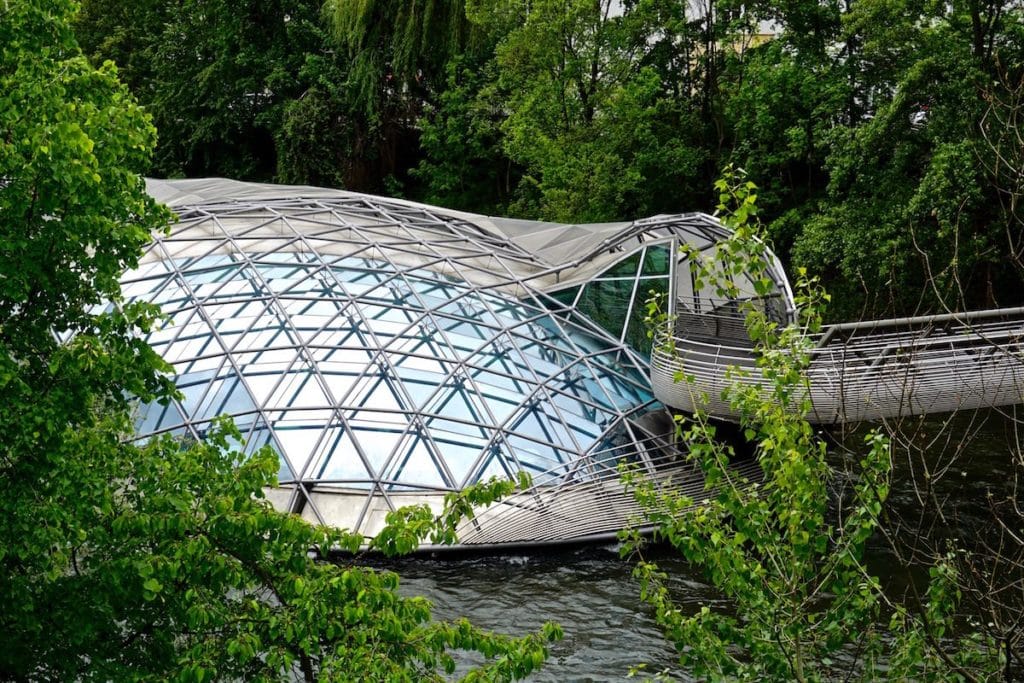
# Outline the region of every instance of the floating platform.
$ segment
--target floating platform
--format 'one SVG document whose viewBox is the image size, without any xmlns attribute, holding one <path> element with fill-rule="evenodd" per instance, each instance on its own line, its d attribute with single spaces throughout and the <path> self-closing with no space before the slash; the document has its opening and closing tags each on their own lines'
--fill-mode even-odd
<svg viewBox="0 0 1024 683">
<path fill-rule="evenodd" d="M 279 487 L 267 493 L 274 505 L 314 522 L 347 528 L 372 538 L 390 511 L 414 503 L 440 510 L 445 494 L 494 477 L 513 478 L 528 472 L 533 486 L 480 513 L 458 531 L 463 545 L 524 545 L 610 538 L 642 512 L 618 479 L 618 465 L 631 462 L 660 487 L 703 496 L 703 481 L 674 437 L 674 422 L 650 389 L 649 340 L 642 320 L 649 293 L 685 291 L 690 272 L 679 247 L 709 251 L 731 234 L 712 217 L 694 213 L 594 225 L 562 225 L 482 216 L 337 190 L 204 179 L 148 182 L 150 193 L 178 213 L 169 234 L 156 234 L 136 269 L 121 278 L 125 299 L 159 304 L 169 320 L 147 340 L 173 367 L 181 400 L 140 407 L 136 426 L 141 439 L 160 433 L 201 439 L 216 415 L 229 414 L 244 433 L 246 452 L 269 444 L 280 456 Z M 789 292 L 780 264 L 771 262 L 780 292 Z"/>
</svg>

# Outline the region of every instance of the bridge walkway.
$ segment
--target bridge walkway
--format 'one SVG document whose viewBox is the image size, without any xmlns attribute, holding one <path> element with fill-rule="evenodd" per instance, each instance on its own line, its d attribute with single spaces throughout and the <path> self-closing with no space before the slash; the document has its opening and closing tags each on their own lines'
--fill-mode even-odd
<svg viewBox="0 0 1024 683">
<path fill-rule="evenodd" d="M 826 327 L 814 337 L 807 374 L 812 410 L 806 417 L 814 423 L 831 424 L 1024 403 L 1024 307 L 962 313 L 846 323 Z M 757 350 L 749 338 L 739 312 L 720 311 L 706 314 L 678 313 L 673 329 L 658 338 L 652 356 L 651 380 L 655 396 L 665 404 L 691 413 L 699 404 L 711 415 L 734 422 L 740 416 L 721 396 L 730 382 L 725 371 L 732 366 L 746 371 L 737 380 L 749 385 L 768 385 L 757 368 Z M 689 377 L 692 381 L 675 381 L 680 376 Z M 706 405 L 698 398 L 706 393 Z"/>
</svg>

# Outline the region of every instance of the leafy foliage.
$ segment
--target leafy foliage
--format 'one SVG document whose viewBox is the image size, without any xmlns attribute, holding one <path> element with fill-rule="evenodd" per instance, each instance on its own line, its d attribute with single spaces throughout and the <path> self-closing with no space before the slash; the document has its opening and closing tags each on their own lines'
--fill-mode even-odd
<svg viewBox="0 0 1024 683">
<path fill-rule="evenodd" d="M 277 513 L 262 498 L 263 488 L 274 484 L 279 458 L 269 447 L 246 459 L 231 447 L 241 436 L 230 424 L 221 423 L 188 448 L 168 436 L 134 451 L 108 509 L 78 551 L 72 572 L 52 582 L 49 604 L 53 610 L 35 658 L 33 674 L 62 679 L 122 680 L 140 675 L 187 680 L 233 679 L 256 680 L 350 680 L 354 671 L 372 680 L 434 680 L 454 670 L 453 650 L 476 650 L 489 659 L 467 679 L 510 680 L 527 674 L 546 658 L 545 641 L 560 636 L 556 626 L 547 625 L 542 633 L 514 639 L 482 631 L 464 620 L 450 623 L 432 621 L 427 600 L 398 596 L 398 576 L 349 561 L 325 562 L 317 559 L 339 551 L 357 552 L 365 540 L 358 534 L 310 525 L 297 517 Z M 445 520 L 439 521 L 424 506 L 393 513 L 385 530 L 371 545 L 389 554 L 412 551 L 427 534 L 451 542 L 454 520 L 471 504 L 485 503 L 515 487 L 511 482 L 496 482 L 451 498 Z"/>
<path fill-rule="evenodd" d="M 1014 114 L 1024 51 L 1024 9 L 1017 0 L 940 3 L 894 0 L 847 3 L 806 0 L 745 4 L 716 0 L 695 5 L 657 0 L 626 2 L 459 2 L 440 0 L 299 3 L 288 7 L 264 0 L 242 3 L 84 0 L 77 30 L 91 57 L 118 61 L 135 95 L 151 110 L 163 137 L 153 172 L 337 185 L 365 191 L 390 191 L 452 207 L 569 222 L 616 220 L 664 212 L 714 209 L 715 198 L 705 190 L 728 161 L 744 166 L 758 185 L 767 231 L 782 258 L 819 274 L 837 296 L 829 314 L 842 317 L 1020 303 L 1019 219 Z"/>
<path fill-rule="evenodd" d="M 657 491 L 646 479 L 628 471 L 625 478 L 658 526 L 654 536 L 675 546 L 731 603 L 728 612 L 705 607 L 686 615 L 674 605 L 658 566 L 640 559 L 635 571 L 645 600 L 657 610 L 657 618 L 680 653 L 680 662 L 698 676 L 718 680 L 824 680 L 840 675 L 872 681 L 883 675 L 898 680 L 960 680 L 974 673 L 993 675 L 1002 663 L 977 635 L 950 643 L 952 617 L 959 600 L 953 565 L 947 558 L 933 568 L 933 580 L 923 609 L 917 613 L 901 605 L 889 606 L 879 583 L 864 566 L 865 543 L 878 528 L 888 493 L 891 467 L 889 440 L 876 430 L 868 433 L 851 492 L 833 513 L 826 446 L 803 416 L 811 410 L 805 370 L 810 358 L 810 332 L 820 328 L 822 306 L 828 297 L 803 280 L 799 323 L 781 328 L 753 306 L 747 310 L 747 326 L 756 345 L 757 370 L 767 381 L 766 387 L 736 382 L 724 391 L 741 416 L 742 439 L 751 446 L 765 477 L 762 482 L 747 481 L 731 473 L 727 465 L 737 457 L 734 446 L 717 437 L 717 426 L 701 413 L 679 422 L 692 458 L 705 474 L 710 500 L 695 507 L 691 499 Z M 698 273 L 729 296 L 732 268 L 763 272 L 763 244 L 757 239 L 755 186 L 728 175 L 718 183 L 721 211 L 736 205 L 723 221 L 736 231 L 726 247 L 698 267 Z M 643 544 L 634 533 L 624 551 L 637 553 Z M 881 628 L 884 614 L 891 609 L 890 635 Z"/>
<path fill-rule="evenodd" d="M 420 120 L 422 157 L 412 174 L 423 182 L 424 199 L 428 202 L 453 208 L 484 213 L 502 212 L 521 175 L 520 167 L 507 158 L 501 147 L 502 135 L 501 126 L 505 118 L 503 99 L 495 86 L 492 74 L 493 63 L 481 65 L 468 58 L 460 57 L 449 62 L 444 89 L 439 95 L 435 106 Z"/>
<path fill-rule="evenodd" d="M 992 153 L 980 145 L 980 123 L 987 106 L 981 94 L 992 79 L 997 64 L 1020 52 L 1013 26 L 1021 20 L 1020 6 L 999 1 L 938 6 L 901 1 L 858 4 L 843 16 L 843 37 L 850 49 L 852 112 L 860 116 L 832 137 L 826 167 L 830 178 L 820 218 L 812 218 L 797 241 L 795 255 L 800 262 L 820 272 L 836 273 L 837 301 L 853 303 L 864 300 L 877 311 L 891 305 L 906 311 L 921 305 L 944 307 L 993 305 L 997 296 L 994 286 L 1012 266 L 997 247 L 1000 218 L 997 187 L 982 178 L 985 161 Z M 1000 288 L 1004 303 L 1017 303 L 1009 289 Z"/>
<path fill-rule="evenodd" d="M 407 91 L 424 90 L 429 82 L 442 77 L 448 59 L 475 45 L 479 38 L 465 16 L 464 3 L 457 0 L 413 0 L 409 2 L 396 2 L 392 0 L 362 0 L 358 2 L 345 2 L 330 0 L 324 4 L 324 10 L 336 42 L 348 52 L 351 62 L 350 78 L 353 100 L 371 118 L 378 114 L 386 98 L 394 98 Z"/>
<path fill-rule="evenodd" d="M 169 386 L 156 372 L 166 367 L 151 350 L 132 336 L 133 330 L 151 325 L 153 311 L 140 306 L 98 315 L 88 311 L 118 294 L 120 273 L 135 264 L 151 230 L 164 224 L 169 216 L 154 205 L 135 172 L 145 164 L 155 131 L 118 81 L 112 64 L 94 70 L 78 52 L 66 19 L 68 7 L 62 2 L 38 3 L 8 3 L 0 17 L 0 231 L 3 247 L 0 253 L 0 426 L 4 433 L 0 483 L 0 561 L 3 567 L 0 589 L 12 608 L 0 621 L 26 607 L 31 615 L 35 586 L 40 577 L 56 578 L 65 570 L 76 539 L 84 533 L 83 524 L 106 499 L 106 492 L 94 489 L 72 490 L 79 476 L 112 474 L 102 456 L 87 465 L 78 449 L 97 450 L 116 440 L 117 433 L 96 433 L 97 412 L 123 407 L 125 389 L 149 399 Z M 75 332 L 74 342 L 62 345 L 53 332 Z"/>
<path fill-rule="evenodd" d="M 397 575 L 359 565 L 357 556 L 338 563 L 324 561 L 329 553 L 358 551 L 367 540 L 346 531 L 311 526 L 297 517 L 275 512 L 263 498 L 264 488 L 274 485 L 279 458 L 268 449 L 243 457 L 239 432 L 226 422 L 215 425 L 197 441 L 161 437 L 143 445 L 130 442 L 135 401 L 169 400 L 173 391 L 164 362 L 141 339 L 160 319 L 153 307 L 122 305 L 118 277 L 136 264 L 152 231 L 166 227 L 171 214 L 153 203 L 137 173 L 148 164 L 155 136 L 149 119 L 118 81 L 112 64 L 93 69 L 79 51 L 69 24 L 74 5 L 66 0 L 14 0 L 0 7 L 0 356 L 0 596 L 5 647 L 0 650 L 0 680 L 110 680 L 442 680 L 454 670 L 453 652 L 472 649 L 485 655 L 485 663 L 466 674 L 466 680 L 510 680 L 523 677 L 545 661 L 547 642 L 561 636 L 557 625 L 517 639 L 481 631 L 466 621 L 432 622 L 428 601 L 397 595 Z M 425 537 L 451 543 L 458 520 L 524 482 L 491 482 L 451 496 L 440 519 L 423 507 L 396 514 L 373 547 L 385 553 L 409 552 Z"/>
</svg>

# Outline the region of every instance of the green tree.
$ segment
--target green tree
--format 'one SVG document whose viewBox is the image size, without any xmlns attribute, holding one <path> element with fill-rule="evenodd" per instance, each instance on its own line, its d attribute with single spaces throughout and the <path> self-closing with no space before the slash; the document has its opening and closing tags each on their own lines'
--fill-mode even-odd
<svg viewBox="0 0 1024 683">
<path fill-rule="evenodd" d="M 426 600 L 398 596 L 395 574 L 359 566 L 355 557 L 334 564 L 321 559 L 333 551 L 356 551 L 365 540 L 346 531 L 312 527 L 298 518 L 276 512 L 262 499 L 264 487 L 274 485 L 278 459 L 269 449 L 244 458 L 236 429 L 216 424 L 199 444 L 161 438 L 141 445 L 130 442 L 135 401 L 167 400 L 173 392 L 164 363 L 141 339 L 159 315 L 152 307 L 122 305 L 118 280 L 123 271 L 134 266 L 152 231 L 167 225 L 171 216 L 148 197 L 138 171 L 147 167 L 155 136 L 150 120 L 118 81 L 112 63 L 94 69 L 78 50 L 70 25 L 74 4 L 68 0 L 12 0 L 0 8 L 0 430 L 0 628 L 6 636 L 0 657 L 1 680 L 356 680 L 437 680 L 453 669 L 452 651 L 470 649 L 484 654 L 484 664 L 466 675 L 469 680 L 509 680 L 526 675 L 546 658 L 545 642 L 560 635 L 556 626 L 519 639 L 486 633 L 465 622 L 433 622 Z M 396 512 L 372 547 L 386 553 L 407 552 L 426 536 L 437 542 L 452 542 L 457 519 L 514 487 L 513 482 L 494 482 L 449 498 L 446 514 L 436 519 L 424 506 Z"/>
<path fill-rule="evenodd" d="M 521 168 L 507 157 L 502 148 L 503 135 L 500 127 L 505 119 L 503 99 L 495 85 L 494 62 L 489 59 L 482 64 L 468 56 L 461 56 L 450 61 L 444 89 L 438 94 L 435 106 L 427 111 L 421 119 L 421 158 L 413 173 L 423 187 L 423 201 L 452 208 L 483 213 L 503 213 L 522 174 Z"/>
<path fill-rule="evenodd" d="M 158 73 L 158 53 L 165 26 L 174 19 L 176 5 L 162 0 L 135 0 L 128 2 L 113 0 L 84 0 L 74 19 L 75 35 L 84 53 L 95 64 L 100 64 L 109 59 L 117 65 L 119 78 L 137 97 L 144 96 L 153 97 Z"/>
<path fill-rule="evenodd" d="M 522 215 L 569 222 L 609 220 L 693 206 L 693 180 L 704 156 L 683 131 L 698 127 L 692 113 L 681 101 L 667 96 L 659 73 L 642 63 L 654 28 L 647 24 L 647 13 L 629 12 L 616 16 L 611 2 L 545 2 L 476 6 L 470 18 L 483 24 L 506 27 L 497 46 L 494 61 L 495 84 L 505 115 L 500 127 L 504 154 L 525 171 L 510 211 Z"/>
<path fill-rule="evenodd" d="M 443 81 L 448 60 L 485 40 L 467 19 L 463 0 L 366 0 L 362 2 L 349 2 L 329 0 L 324 5 L 324 13 L 330 24 L 335 41 L 346 50 L 351 61 L 349 86 L 353 91 L 353 102 L 372 121 L 378 119 L 386 108 L 405 98 L 420 99 L 425 96 L 429 84 Z"/>
<path fill-rule="evenodd" d="M 280 124 L 274 131 L 277 154 L 277 166 L 275 180 L 284 183 L 334 187 L 366 188 L 374 185 L 365 178 L 364 164 L 359 161 L 367 154 L 362 148 L 368 137 L 365 125 L 349 100 L 344 86 L 345 70 L 339 60 L 328 54 L 308 54 L 297 75 L 300 82 L 308 85 L 301 95 L 283 103 Z"/>
<path fill-rule="evenodd" d="M 133 94 L 151 113 L 161 134 L 151 172 L 161 176 L 219 176 L 262 181 L 272 180 L 278 168 L 275 138 L 281 127 L 286 105 L 302 96 L 311 83 L 300 75 L 310 56 L 331 62 L 319 13 L 320 3 L 307 0 L 286 5 L 272 0 L 253 0 L 243 3 L 151 0 L 143 2 L 111 3 L 104 0 L 86 0 L 76 21 L 77 34 L 86 53 L 96 64 L 109 58 L 119 65 Z"/>
<path fill-rule="evenodd" d="M 826 164 L 829 176 L 827 198 L 819 217 L 810 219 L 796 245 L 795 260 L 831 278 L 841 313 L 849 314 L 864 299 L 874 313 L 892 309 L 976 307 L 1020 303 L 1015 267 L 1002 248 L 1003 226 L 1009 219 L 1000 211 L 999 190 L 983 170 L 994 162 L 992 149 L 982 141 L 982 120 L 988 107 L 985 99 L 1001 89 L 995 77 L 999 63 L 1019 63 L 1022 11 L 1018 3 L 997 0 L 946 5 L 889 0 L 854 4 L 842 17 L 848 62 L 854 81 L 851 92 L 864 114 L 833 134 Z"/>
<path fill-rule="evenodd" d="M 744 169 L 758 186 L 758 203 L 776 252 L 787 256 L 795 238 L 801 234 L 805 222 L 815 214 L 829 180 L 825 163 L 831 148 L 832 132 L 858 116 L 851 111 L 850 62 L 840 50 L 840 9 L 837 2 L 798 2 L 766 3 L 752 8 L 758 20 L 771 23 L 777 33 L 774 38 L 725 60 L 721 105 L 730 135 L 728 158 Z"/>
<path fill-rule="evenodd" d="M 137 307 L 97 315 L 90 310 L 117 296 L 119 274 L 136 263 L 141 248 L 168 217 L 147 197 L 138 171 L 145 166 L 156 135 L 147 118 L 119 84 L 112 64 L 94 70 L 79 53 L 69 26 L 71 4 L 58 1 L 6 3 L 0 12 L 0 222 L 3 248 L 0 252 L 0 422 L 4 431 L 0 478 L 0 593 L 8 606 L 0 616 L 10 647 L 4 648 L 0 669 L 6 676 L 31 674 L 20 667 L 47 636 L 47 600 L 74 560 L 75 549 L 95 526 L 118 474 L 106 453 L 118 453 L 121 422 L 111 425 L 102 414 L 125 410 L 125 389 L 147 400 L 168 388 L 158 373 L 164 366 L 151 350 L 133 338 L 133 329 L 150 324 L 152 311 Z M 53 333 L 75 333 L 74 341 L 63 345 Z"/>
<path fill-rule="evenodd" d="M 627 479 L 657 526 L 655 537 L 671 544 L 729 600 L 728 611 L 704 607 L 688 615 L 675 606 L 656 565 L 641 559 L 636 568 L 643 598 L 656 609 L 657 619 L 679 651 L 681 664 L 703 679 L 825 681 L 837 676 L 860 680 L 976 680 L 996 675 L 1003 663 L 993 642 L 974 634 L 958 635 L 952 631 L 959 596 L 953 558 L 942 558 L 932 569 L 932 582 L 920 605 L 908 606 L 890 601 L 864 564 L 865 544 L 878 527 L 890 484 L 890 443 L 877 431 L 868 432 L 850 490 L 837 509 L 833 507 L 825 444 L 804 417 L 810 410 L 805 370 L 810 357 L 811 336 L 820 326 L 822 305 L 829 299 L 806 280 L 800 284 L 799 322 L 781 327 L 751 306 L 746 315 L 757 363 L 765 385 L 735 383 L 724 392 L 740 413 L 742 440 L 751 447 L 765 476 L 762 482 L 747 481 L 732 474 L 727 466 L 737 455 L 734 447 L 717 435 L 717 427 L 701 412 L 679 423 L 691 457 L 703 471 L 710 500 L 697 506 L 688 498 L 659 492 L 641 477 L 627 471 Z M 723 221 L 735 234 L 716 251 L 713 263 L 701 263 L 695 273 L 727 297 L 737 297 L 733 284 L 721 274 L 738 268 L 756 274 L 764 271 L 763 244 L 752 222 L 756 214 L 755 187 L 728 175 L 718 183 L 721 210 L 736 207 Z M 641 548 L 640 539 L 633 535 L 625 551 Z"/>
<path fill-rule="evenodd" d="M 162 136 L 150 172 L 159 176 L 224 176 L 246 180 L 341 186 L 360 191 L 383 191 L 388 176 L 403 176 L 416 159 L 415 98 L 399 96 L 382 100 L 379 111 L 367 114 L 352 83 L 354 62 L 338 47 L 320 2 L 306 1 L 287 5 L 268 0 L 240 3 L 154 0 L 145 2 L 110 3 L 105 0 L 85 0 L 75 28 L 86 52 L 96 64 L 107 58 L 120 64 L 131 91 L 152 114 Z"/>
</svg>

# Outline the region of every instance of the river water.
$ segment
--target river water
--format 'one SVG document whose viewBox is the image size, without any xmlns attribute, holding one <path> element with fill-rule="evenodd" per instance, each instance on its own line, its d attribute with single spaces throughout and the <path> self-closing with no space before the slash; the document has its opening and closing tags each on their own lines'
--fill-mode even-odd
<svg viewBox="0 0 1024 683">
<path fill-rule="evenodd" d="M 459 558 L 410 558 L 392 567 L 402 576 L 403 593 L 427 596 L 435 604 L 435 617 L 445 619 L 466 616 L 478 626 L 511 635 L 523 634 L 538 629 L 546 621 L 557 621 L 564 629 L 564 638 L 551 646 L 550 658 L 540 672 L 530 676 L 529 681 L 603 681 L 625 679 L 631 668 L 645 662 L 651 672 L 673 666 L 673 651 L 654 622 L 653 610 L 640 601 L 638 584 L 631 576 L 631 562 L 620 558 L 613 545 Z M 692 572 L 666 550 L 654 550 L 654 558 L 671 574 L 670 585 L 684 603 L 707 604 L 718 600 L 713 590 L 692 577 Z"/>
<path fill-rule="evenodd" d="M 620 557 L 616 545 L 607 545 L 473 556 L 416 556 L 389 564 L 402 578 L 402 593 L 423 595 L 433 601 L 435 617 L 445 620 L 465 616 L 479 626 L 511 635 L 537 630 L 548 619 L 562 624 L 565 639 L 552 645 L 549 661 L 529 681 L 575 682 L 623 680 L 636 665 L 645 664 L 647 674 L 670 668 L 676 680 L 686 680 L 675 667 L 675 655 L 654 621 L 653 610 L 640 601 L 638 583 L 631 577 L 632 563 Z M 995 413 L 959 416 L 948 424 L 937 420 L 919 424 L 914 432 L 931 465 L 941 468 L 943 492 L 964 533 L 987 520 L 980 506 L 988 491 L 1010 493 L 1013 421 Z M 669 586 L 682 609 L 696 609 L 701 605 L 722 606 L 720 596 L 668 548 L 655 548 L 647 555 L 670 574 Z M 892 504 L 911 511 L 915 504 L 914 479 L 909 475 L 913 459 L 897 447 Z M 887 584 L 897 589 L 907 579 L 892 571 L 893 565 L 884 545 L 876 541 L 869 549 L 869 567 Z M 950 440 L 956 446 L 965 434 L 972 437 L 956 458 L 949 456 Z M 841 467 L 841 455 L 836 454 L 834 466 Z"/>
</svg>

